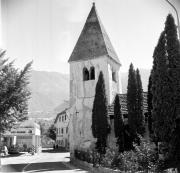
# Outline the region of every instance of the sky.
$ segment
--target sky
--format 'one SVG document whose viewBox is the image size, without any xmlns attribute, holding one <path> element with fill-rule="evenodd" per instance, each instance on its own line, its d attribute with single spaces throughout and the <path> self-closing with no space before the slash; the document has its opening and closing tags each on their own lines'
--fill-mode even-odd
<svg viewBox="0 0 180 173">
<path fill-rule="evenodd" d="M 127 71 L 131 62 L 134 64 L 135 68 L 151 69 L 152 65 L 152 58 L 153 52 L 160 34 L 163 29 L 167 14 L 172 13 L 176 20 L 175 13 L 171 6 L 164 0 L 82 0 L 0 0 L 0 47 L 7 51 L 7 55 L 11 60 L 15 60 L 15 66 L 21 69 L 30 61 L 33 60 L 33 69 L 43 71 L 53 71 L 69 74 L 69 67 L 68 60 L 71 54 L 84 25 L 91 8 L 94 1 L 95 1 L 97 12 L 102 22 L 122 65 L 121 69 L 122 73 Z M 176 7 L 180 14 L 180 0 L 170 0 Z"/>
</svg>

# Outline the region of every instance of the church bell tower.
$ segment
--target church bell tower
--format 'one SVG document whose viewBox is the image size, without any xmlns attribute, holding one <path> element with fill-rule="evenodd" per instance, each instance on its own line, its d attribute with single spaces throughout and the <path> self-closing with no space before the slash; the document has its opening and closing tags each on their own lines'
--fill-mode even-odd
<svg viewBox="0 0 180 173">
<path fill-rule="evenodd" d="M 108 99 L 108 104 L 111 104 L 116 94 L 119 93 L 120 88 L 119 79 L 119 71 L 121 64 L 115 51 L 105 30 L 99 18 L 96 9 L 94 2 L 93 5 L 88 16 L 82 31 L 68 61 L 70 65 L 70 111 L 71 117 L 70 126 L 71 130 L 70 135 L 70 152 L 73 153 L 75 149 L 89 149 L 95 140 L 92 135 L 91 124 L 92 126 L 92 110 L 95 93 L 95 89 L 99 74 L 101 70 L 103 74 L 105 82 L 107 101 Z"/>
</svg>

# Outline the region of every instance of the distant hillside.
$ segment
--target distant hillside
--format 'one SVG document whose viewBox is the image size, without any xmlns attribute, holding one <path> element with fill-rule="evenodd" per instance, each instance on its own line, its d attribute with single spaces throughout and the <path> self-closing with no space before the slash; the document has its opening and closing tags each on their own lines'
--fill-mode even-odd
<svg viewBox="0 0 180 173">
<path fill-rule="evenodd" d="M 68 100 L 69 98 L 69 75 L 65 75 L 60 73 L 54 72 L 36 71 L 32 71 L 31 74 L 30 80 L 30 84 L 29 86 L 32 93 L 31 98 L 29 102 L 29 111 L 32 112 L 46 112 L 52 111 L 60 104 L 65 100 Z"/>
<path fill-rule="evenodd" d="M 56 107 L 54 110 L 56 113 L 59 113 L 68 108 L 69 108 L 69 100 L 68 100 L 66 101 L 65 101 Z"/>
<path fill-rule="evenodd" d="M 30 117 L 37 118 L 54 118 L 58 112 L 62 112 L 61 111 L 69 106 L 67 101 L 69 100 L 69 75 L 62 74 L 57 72 L 36 71 L 32 71 L 31 74 L 30 80 L 30 84 L 29 86 L 32 93 L 31 98 L 29 101 L 29 107 Z M 142 69 L 140 69 L 140 72 L 144 91 L 147 91 L 148 80 L 150 72 L 150 70 Z M 127 87 L 128 73 L 121 73 L 122 88 L 122 92 L 125 93 L 127 92 Z"/>
</svg>

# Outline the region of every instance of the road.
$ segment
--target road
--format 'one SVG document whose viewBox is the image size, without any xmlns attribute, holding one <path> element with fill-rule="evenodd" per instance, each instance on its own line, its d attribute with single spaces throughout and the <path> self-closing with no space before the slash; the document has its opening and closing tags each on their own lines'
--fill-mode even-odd
<svg viewBox="0 0 180 173">
<path fill-rule="evenodd" d="M 69 153 L 61 152 L 55 152 L 51 150 L 44 150 L 43 152 L 38 155 L 33 155 L 33 156 L 29 154 L 15 155 L 8 156 L 4 158 L 1 158 L 2 168 L 1 166 L 1 171 L 2 173 L 7 172 L 22 172 L 33 173 L 37 172 L 52 173 L 87 173 L 88 171 L 83 170 L 79 168 L 72 166 L 69 162 Z"/>
</svg>

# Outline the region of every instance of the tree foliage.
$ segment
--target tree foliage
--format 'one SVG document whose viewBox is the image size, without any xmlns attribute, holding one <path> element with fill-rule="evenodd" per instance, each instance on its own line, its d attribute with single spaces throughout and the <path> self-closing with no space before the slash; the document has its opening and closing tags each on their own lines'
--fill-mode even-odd
<svg viewBox="0 0 180 173">
<path fill-rule="evenodd" d="M 153 100 L 152 98 L 153 112 L 152 110 L 154 133 L 158 140 L 164 142 L 169 142 L 172 135 L 172 132 L 175 126 L 175 120 L 179 113 L 180 94 L 179 90 L 180 90 L 180 48 L 179 42 L 177 38 L 177 32 L 175 24 L 172 15 L 168 15 L 166 21 L 164 30 L 161 34 L 160 38 L 156 47 L 153 56 L 154 58 L 152 74 L 152 90 Z"/>
<path fill-rule="evenodd" d="M 151 113 L 153 108 L 152 105 L 152 96 L 153 98 L 152 91 L 152 70 L 151 73 L 149 77 L 148 86 L 147 100 L 148 110 L 148 128 L 150 133 L 152 134 L 153 133 L 152 130 L 152 113 Z"/>
<path fill-rule="evenodd" d="M 53 123 L 49 128 L 47 132 L 47 136 L 53 140 L 55 141 L 56 139 L 56 129 Z"/>
<path fill-rule="evenodd" d="M 28 107 L 28 100 L 30 96 L 30 93 L 27 87 L 29 82 L 28 81 L 28 74 L 30 70 L 32 62 L 28 63 L 24 68 L 23 70 L 19 72 L 13 65 L 13 62 L 8 62 L 8 59 L 4 58 L 5 52 L 6 51 L 1 51 L 0 56 L 0 109 L 1 117 L 0 115 L 1 121 L 0 132 L 2 133 L 6 130 L 10 129 L 16 122 L 22 121 L 27 119 Z"/>
<path fill-rule="evenodd" d="M 166 52 L 168 60 L 168 76 L 169 90 L 171 94 L 168 94 L 169 100 L 171 103 L 170 117 L 169 117 L 171 129 L 172 126 L 173 128 L 175 124 L 175 120 L 180 114 L 180 43 L 178 39 L 177 32 L 177 28 L 173 17 L 170 13 L 167 17 L 165 25 L 166 43 Z"/>
<path fill-rule="evenodd" d="M 93 105 L 92 114 L 92 133 L 95 138 L 97 138 L 96 147 L 97 151 L 102 154 L 106 153 L 105 152 L 107 136 L 110 130 L 110 129 L 107 118 L 108 112 L 108 105 L 106 97 L 106 92 L 104 80 L 103 74 L 104 73 L 100 72 L 98 80 L 95 91 L 95 97 Z"/>
<path fill-rule="evenodd" d="M 152 145 L 153 144 L 148 143 L 146 140 L 141 137 L 140 138 L 140 143 L 139 145 L 133 144 L 135 149 L 127 152 L 122 153 L 120 156 L 122 160 L 122 164 L 120 164 L 124 166 L 121 166 L 125 172 L 156 172 L 157 164 L 157 160 L 156 153 Z"/>
<path fill-rule="evenodd" d="M 142 83 L 140 73 L 138 68 L 136 71 L 136 86 L 137 84 L 136 89 L 137 87 L 136 94 L 136 112 L 137 120 L 136 118 L 137 128 L 137 133 L 141 135 L 143 135 L 145 131 L 144 124 L 143 109 L 143 94 Z"/>
<path fill-rule="evenodd" d="M 180 137 L 179 133 L 180 127 L 180 43 L 177 36 L 177 29 L 173 17 L 170 13 L 167 17 L 165 25 L 166 43 L 166 52 L 168 60 L 168 73 L 169 93 L 167 93 L 167 97 L 169 98 L 168 102 L 169 106 L 169 115 L 167 119 L 168 119 L 168 125 L 166 125 L 165 128 L 168 126 L 169 137 L 167 140 L 168 143 L 170 138 L 170 155 L 172 155 L 172 157 L 177 168 L 178 168 L 178 172 L 180 172 L 180 142 L 179 137 Z"/>
<path fill-rule="evenodd" d="M 128 123 L 130 128 L 132 132 L 132 133 L 136 134 L 137 130 L 136 119 L 136 94 L 137 90 L 136 77 L 135 71 L 132 62 L 130 65 L 128 77 L 127 95 L 127 102 L 128 118 Z"/>
<path fill-rule="evenodd" d="M 117 139 L 117 144 L 119 147 L 119 152 L 123 152 L 124 150 L 124 125 L 122 117 L 121 108 L 119 97 L 117 94 L 115 98 L 114 109 L 114 126 L 115 136 Z"/>
<path fill-rule="evenodd" d="M 153 107 L 152 115 L 153 117 L 153 124 L 155 136 L 161 141 L 165 141 L 164 140 L 169 138 L 168 136 L 168 132 L 170 132 L 168 126 L 166 129 L 166 127 L 168 123 L 168 119 L 170 115 L 170 105 L 168 102 L 168 97 L 167 93 L 169 93 L 168 79 L 167 72 L 167 64 L 166 59 L 167 61 L 165 46 L 165 32 L 162 32 L 157 45 L 154 52 L 154 61 L 152 77 L 152 87 L 153 101 L 152 99 Z"/>
<path fill-rule="evenodd" d="M 42 135 L 47 135 L 47 133 L 53 122 L 54 121 L 50 120 L 38 119 L 37 122 L 40 126 L 41 134 Z"/>
</svg>

